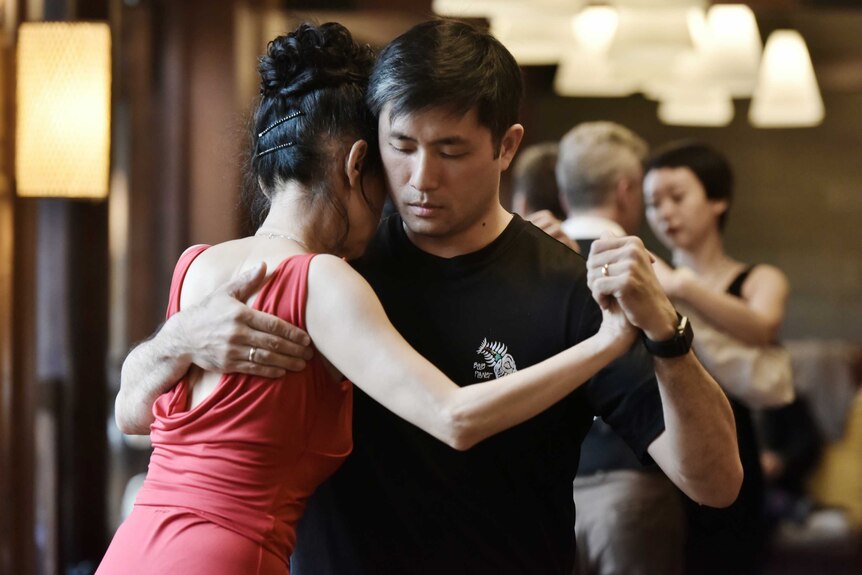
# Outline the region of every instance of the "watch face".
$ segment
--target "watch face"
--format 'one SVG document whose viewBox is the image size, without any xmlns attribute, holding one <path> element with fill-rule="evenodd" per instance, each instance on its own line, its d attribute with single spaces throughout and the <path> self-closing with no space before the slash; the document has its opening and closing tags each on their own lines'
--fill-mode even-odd
<svg viewBox="0 0 862 575">
<path fill-rule="evenodd" d="M 693 331 L 687 317 L 677 313 L 679 320 L 676 331 L 673 337 L 667 340 L 659 341 L 654 341 L 643 335 L 645 346 L 650 353 L 658 357 L 670 358 L 682 356 L 689 352 L 693 338 Z"/>
<path fill-rule="evenodd" d="M 677 333 L 682 334 L 684 334 L 688 326 L 689 321 L 687 317 L 682 315 L 677 328 Z"/>
</svg>

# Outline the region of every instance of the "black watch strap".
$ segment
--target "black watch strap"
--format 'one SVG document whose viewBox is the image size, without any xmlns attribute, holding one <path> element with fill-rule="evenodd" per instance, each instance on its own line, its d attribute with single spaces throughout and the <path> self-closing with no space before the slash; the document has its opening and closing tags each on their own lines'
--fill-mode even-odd
<svg viewBox="0 0 862 575">
<path fill-rule="evenodd" d="M 688 318 L 682 315 L 677 312 L 678 322 L 674 335 L 668 339 L 660 341 L 655 341 L 648 338 L 646 334 L 642 334 L 642 339 L 647 350 L 653 355 L 658 357 L 667 358 L 679 357 L 685 355 L 690 350 L 693 338 L 693 331 Z"/>
</svg>

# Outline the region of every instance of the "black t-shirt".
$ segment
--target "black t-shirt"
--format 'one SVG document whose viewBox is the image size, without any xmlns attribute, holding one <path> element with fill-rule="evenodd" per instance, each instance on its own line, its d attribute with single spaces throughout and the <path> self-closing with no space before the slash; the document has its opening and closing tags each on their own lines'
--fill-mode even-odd
<svg viewBox="0 0 862 575">
<path fill-rule="evenodd" d="M 664 428 L 657 383 L 645 350 L 638 343 L 627 356 L 600 372 L 593 380 L 533 419 L 490 438 L 465 452 L 456 451 L 391 413 L 356 389 L 354 408 L 354 450 L 340 470 L 316 491 L 302 520 L 293 565 L 293 575 L 470 574 L 570 574 L 574 555 L 572 482 L 578 464 L 579 446 L 596 413 L 609 422 L 641 457 L 647 458 L 646 448 Z M 516 215 L 498 239 L 479 251 L 449 259 L 436 257 L 417 249 L 407 238 L 397 215 L 384 222 L 367 254 L 354 264 L 375 290 L 392 322 L 410 344 L 457 383 L 465 386 L 535 364 L 594 334 L 602 316 L 587 287 L 584 259 Z"/>
</svg>

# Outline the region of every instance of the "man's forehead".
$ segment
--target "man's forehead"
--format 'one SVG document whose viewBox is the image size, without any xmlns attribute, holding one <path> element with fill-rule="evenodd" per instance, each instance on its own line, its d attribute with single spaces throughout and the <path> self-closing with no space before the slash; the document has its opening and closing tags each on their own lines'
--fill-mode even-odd
<svg viewBox="0 0 862 575">
<path fill-rule="evenodd" d="M 395 111 L 390 103 L 383 107 L 380 117 L 381 127 L 388 127 L 392 131 L 422 131 L 432 129 L 437 132 L 472 130 L 484 128 L 479 124 L 477 110 L 474 106 L 466 112 L 445 106 L 432 106 L 417 110 Z"/>
</svg>

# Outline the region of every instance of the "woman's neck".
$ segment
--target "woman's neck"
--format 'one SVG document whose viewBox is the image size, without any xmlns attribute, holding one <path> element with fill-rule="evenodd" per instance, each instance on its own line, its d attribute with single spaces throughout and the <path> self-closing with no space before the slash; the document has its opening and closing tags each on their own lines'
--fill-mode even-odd
<svg viewBox="0 0 862 575">
<path fill-rule="evenodd" d="M 740 265 L 724 252 L 721 236 L 717 233 L 707 237 L 697 245 L 689 249 L 677 249 L 673 251 L 673 262 L 675 266 L 689 268 L 703 279 L 711 283 L 728 273 L 731 268 Z"/>
<path fill-rule="evenodd" d="M 309 251 L 317 253 L 332 253 L 334 249 L 334 240 L 329 240 L 336 234 L 332 231 L 332 222 L 328 222 L 324 210 L 310 206 L 308 201 L 306 192 L 298 186 L 294 185 L 281 190 L 272 198 L 270 209 L 264 221 L 259 228 L 255 235 L 284 238 L 294 240 Z"/>
</svg>

